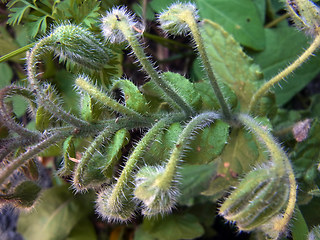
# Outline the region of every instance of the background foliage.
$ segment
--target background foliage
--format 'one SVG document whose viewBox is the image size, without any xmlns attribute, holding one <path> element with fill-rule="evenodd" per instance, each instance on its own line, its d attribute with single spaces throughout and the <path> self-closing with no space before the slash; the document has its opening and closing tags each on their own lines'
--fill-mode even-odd
<svg viewBox="0 0 320 240">
<path fill-rule="evenodd" d="M 259 159 L 259 153 L 252 152 L 254 141 L 243 131 L 232 132 L 231 141 L 218 161 L 213 162 L 206 156 L 196 155 L 202 161 L 194 165 L 194 157 L 190 153 L 182 170 L 181 196 L 178 201 L 179 207 L 170 215 L 160 218 L 143 219 L 138 217 L 126 225 L 105 223 L 96 217 L 93 208 L 93 192 L 74 196 L 69 190 L 68 180 L 56 177 L 64 150 L 58 147 L 51 148 L 40 157 L 46 168 L 45 173 L 52 182 L 51 187 L 43 193 L 40 203 L 36 205 L 36 210 L 26 213 L 21 213 L 18 224 L 18 230 L 25 239 L 65 239 L 70 240 L 93 239 L 155 239 L 165 240 L 186 239 L 251 239 L 263 239 L 256 236 L 245 234 L 237 234 L 235 229 L 225 224 L 217 215 L 215 201 L 220 198 L 232 181 L 236 182 L 236 177 L 231 174 L 249 171 L 240 164 L 246 159 Z M 139 2 L 83 0 L 15 0 L 1 3 L 0 30 L 0 57 L 24 46 L 31 47 L 36 40 L 50 30 L 53 25 L 65 22 L 80 24 L 98 33 L 101 14 L 115 5 L 127 5 L 143 18 L 147 26 L 144 36 L 149 46 L 147 50 L 159 63 L 160 69 L 169 70 L 191 76 L 197 87 L 205 97 L 207 87 L 200 85 L 204 76 L 197 58 L 185 38 L 165 39 L 154 23 L 154 15 L 162 11 L 174 1 L 170 0 L 162 1 L 156 0 Z M 320 219 L 317 213 L 320 206 L 319 198 L 319 167 L 320 153 L 318 147 L 320 143 L 319 131 L 320 125 L 317 119 L 320 115 L 318 74 L 320 61 L 320 55 L 312 58 L 293 74 L 274 89 L 274 98 L 279 109 L 276 113 L 269 109 L 275 134 L 288 152 L 294 167 L 299 187 L 298 205 L 295 217 L 291 224 L 294 230 L 286 239 L 303 240 L 312 227 L 320 224 Z M 283 4 L 275 0 L 195 0 L 201 17 L 217 22 L 241 44 L 245 52 L 253 58 L 254 63 L 259 65 L 265 79 L 269 79 L 295 59 L 311 41 L 302 33 L 293 28 L 291 22 L 285 19 L 269 28 L 270 23 L 284 15 Z M 41 66 L 42 76 L 55 85 L 64 100 L 65 107 L 75 113 L 79 113 L 78 98 L 73 89 L 73 73 L 78 70 L 70 62 L 60 63 L 49 54 Z M 100 74 L 106 76 L 104 84 L 108 84 L 108 76 L 116 76 L 126 75 L 134 82 L 142 86 L 144 76 L 137 72 L 137 67 L 127 55 L 119 50 L 121 46 L 113 50 L 117 53 Z M 24 72 L 24 54 L 22 53 L 0 64 L 0 89 L 13 83 L 26 84 Z M 17 119 L 32 129 L 46 122 L 37 123 L 29 117 L 27 104 L 21 97 L 11 97 L 13 111 Z M 206 148 L 210 152 L 211 135 L 220 135 L 220 142 L 227 141 L 227 126 L 222 126 L 217 130 L 210 128 L 196 139 L 197 147 Z M 290 129 L 303 119 L 312 119 L 309 133 L 307 139 L 298 143 Z M 207 37 L 209 55 L 213 58 L 217 55 L 217 51 L 223 49 L 223 43 Z M 0 138 L 8 135 L 8 130 L 0 125 Z M 155 153 L 165 151 L 166 146 L 153 146 Z M 224 61 L 235 61 L 222 53 L 218 52 Z M 133 131 L 130 136 L 137 139 L 141 134 Z M 233 159 L 227 163 L 232 171 L 227 171 L 225 159 Z M 221 153 L 211 149 L 211 157 Z M 146 94 L 149 88 L 145 84 L 142 89 Z M 212 104 L 212 99 L 208 96 L 207 104 Z M 245 96 L 237 96 L 245 102 Z M 222 70 L 218 74 L 229 74 Z M 243 144 L 244 137 L 249 144 Z M 228 181 L 222 176 L 228 174 Z M 148 154 L 153 157 L 152 149 Z M 162 136 L 169 139 L 173 136 Z M 224 131 L 217 133 L 222 127 Z"/>
</svg>

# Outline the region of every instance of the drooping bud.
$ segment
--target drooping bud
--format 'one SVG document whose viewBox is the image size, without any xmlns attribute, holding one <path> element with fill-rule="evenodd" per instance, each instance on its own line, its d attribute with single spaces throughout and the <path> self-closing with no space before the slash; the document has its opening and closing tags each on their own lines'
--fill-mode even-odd
<svg viewBox="0 0 320 240">
<path fill-rule="evenodd" d="M 115 196 L 113 190 L 114 192 L 114 186 L 110 186 L 102 190 L 98 195 L 96 202 L 96 210 L 99 215 L 104 219 L 108 221 L 114 221 L 125 222 L 130 220 L 134 216 L 135 208 L 136 210 L 136 205 L 130 195 L 130 191 L 126 188 L 127 192 L 121 192 Z"/>
<path fill-rule="evenodd" d="M 221 215 L 228 220 L 236 223 L 239 229 L 245 231 L 250 231 L 261 226 L 269 221 L 285 207 L 289 197 L 289 179 L 285 176 L 278 176 L 275 171 L 274 167 L 264 166 L 248 173 L 237 187 L 220 207 L 220 215 Z"/>
<path fill-rule="evenodd" d="M 53 29 L 51 33 L 48 37 L 48 48 L 54 52 L 62 61 L 68 60 L 74 63 L 90 69 L 99 69 L 103 67 L 108 61 L 111 53 L 103 44 L 94 34 L 87 30 L 79 26 L 71 24 L 63 24 Z"/>
<path fill-rule="evenodd" d="M 146 166 L 141 169 L 135 176 L 135 181 L 136 185 L 134 193 L 135 197 L 143 203 L 143 208 L 142 213 L 149 216 L 171 212 L 171 211 L 175 204 L 178 196 L 179 195 L 179 191 L 174 181 L 169 187 L 163 187 L 160 182 L 166 169 L 162 167 Z"/>
<path fill-rule="evenodd" d="M 189 25 L 186 21 L 186 19 L 190 19 L 190 16 L 197 20 L 199 19 L 197 12 L 197 10 L 195 5 L 191 3 L 177 3 L 172 5 L 167 9 L 167 10 L 159 15 L 158 18 L 159 21 L 162 29 L 170 34 L 175 35 L 184 35 L 189 33 L 190 29 Z"/>
<path fill-rule="evenodd" d="M 127 31 L 129 30 L 129 36 L 133 29 L 136 32 L 143 32 L 144 28 L 140 22 L 135 20 L 135 16 L 125 7 L 116 7 L 118 8 L 114 8 L 105 15 L 102 19 L 102 23 L 101 28 L 102 28 L 102 32 L 105 38 L 112 43 L 121 43 L 127 41 L 128 33 Z"/>
</svg>

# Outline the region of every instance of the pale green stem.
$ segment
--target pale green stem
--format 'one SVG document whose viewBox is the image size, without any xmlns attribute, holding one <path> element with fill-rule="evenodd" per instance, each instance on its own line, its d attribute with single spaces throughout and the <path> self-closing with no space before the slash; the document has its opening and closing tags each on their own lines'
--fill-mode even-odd
<svg viewBox="0 0 320 240">
<path fill-rule="evenodd" d="M 223 95 L 221 91 L 217 81 L 205 49 L 205 48 L 203 40 L 199 30 L 198 24 L 192 13 L 193 12 L 185 11 L 179 15 L 180 19 L 186 22 L 188 25 L 192 34 L 194 40 L 203 64 L 206 71 L 207 76 L 210 82 L 214 92 L 220 104 L 222 110 L 223 116 L 228 120 L 232 119 L 231 118 L 231 113 L 228 104 L 227 104 Z"/>
<path fill-rule="evenodd" d="M 115 100 L 109 97 L 94 86 L 84 79 L 80 77 L 78 77 L 75 82 L 77 86 L 78 86 L 94 98 L 98 100 L 105 105 L 113 110 L 126 116 L 128 116 L 132 117 L 136 119 L 141 119 L 144 117 L 135 111 L 126 107 Z"/>
<path fill-rule="evenodd" d="M 24 153 L 17 158 L 5 165 L 5 166 L 0 173 L 0 185 L 2 185 L 7 178 L 16 170 L 24 164 L 29 160 L 47 148 L 61 140 L 72 134 L 72 132 L 59 132 L 45 139 L 41 142 L 30 148 Z"/>
<path fill-rule="evenodd" d="M 164 172 L 161 177 L 158 178 L 156 183 L 159 188 L 164 189 L 169 189 L 176 174 L 176 170 L 182 155 L 183 151 L 187 145 L 192 135 L 196 130 L 212 123 L 216 119 L 220 118 L 219 114 L 212 112 L 203 113 L 198 115 L 189 122 L 183 130 L 181 134 L 179 135 L 178 140 L 175 144 Z"/>
<path fill-rule="evenodd" d="M 0 63 L 8 60 L 22 53 L 27 51 L 35 45 L 35 43 L 32 43 L 30 44 L 15 50 L 1 57 L 0 58 Z"/>
<path fill-rule="evenodd" d="M 254 110 L 259 101 L 272 87 L 290 74 L 296 69 L 302 65 L 313 53 L 319 46 L 320 44 L 320 34 L 318 34 L 315 38 L 311 45 L 309 47 L 302 55 L 286 68 L 274 77 L 267 82 L 262 86 L 260 88 L 253 96 L 249 105 L 249 111 L 250 113 L 254 112 Z"/>
<path fill-rule="evenodd" d="M 120 176 L 117 181 L 117 182 L 112 191 L 112 193 L 109 199 L 109 202 L 118 202 L 117 200 L 119 195 L 121 195 L 124 191 L 125 187 L 128 183 L 129 179 L 133 176 L 133 172 L 136 167 L 136 165 L 139 160 L 142 156 L 145 151 L 150 144 L 150 143 L 154 141 L 156 137 L 160 132 L 164 130 L 165 127 L 171 123 L 182 119 L 178 119 L 182 117 L 177 116 L 176 120 L 172 117 L 164 118 L 158 121 L 145 135 L 139 142 L 132 153 L 131 154 L 127 161 L 125 166 L 122 171 Z"/>
<path fill-rule="evenodd" d="M 143 68 L 158 87 L 167 102 L 174 108 L 178 108 L 183 110 L 187 116 L 193 115 L 194 112 L 191 106 L 174 91 L 161 77 L 155 69 L 155 68 L 148 59 L 136 36 L 132 29 L 128 28 L 128 24 L 124 22 L 119 24 L 119 28 L 123 33 L 125 37 L 133 51 Z"/>
<path fill-rule="evenodd" d="M 277 170 L 279 175 L 282 176 L 287 173 L 289 179 L 290 189 L 288 203 L 282 218 L 274 224 L 274 229 L 280 232 L 284 232 L 293 214 L 296 201 L 297 192 L 296 191 L 297 187 L 293 170 L 290 162 L 286 154 L 276 142 L 270 133 L 262 127 L 253 119 L 247 115 L 243 114 L 239 114 L 238 119 L 247 127 L 254 132 L 257 138 L 264 143 L 270 155 L 270 157 L 275 164 L 276 165 L 275 170 Z"/>
<path fill-rule="evenodd" d="M 290 14 L 288 13 L 286 13 L 281 16 L 275 19 L 264 26 L 266 28 L 271 28 L 275 26 L 282 21 L 290 17 Z"/>
<path fill-rule="evenodd" d="M 48 97 L 43 95 L 40 85 L 37 79 L 37 65 L 39 58 L 43 52 L 45 47 L 49 43 L 50 45 L 50 37 L 47 37 L 40 40 L 31 50 L 27 55 L 27 72 L 28 80 L 30 84 L 31 88 L 35 90 L 38 96 L 38 100 L 43 107 L 45 107 L 49 112 L 53 114 L 57 117 L 66 122 L 77 127 L 82 127 L 88 125 L 88 123 L 68 113 L 48 99 Z"/>
</svg>

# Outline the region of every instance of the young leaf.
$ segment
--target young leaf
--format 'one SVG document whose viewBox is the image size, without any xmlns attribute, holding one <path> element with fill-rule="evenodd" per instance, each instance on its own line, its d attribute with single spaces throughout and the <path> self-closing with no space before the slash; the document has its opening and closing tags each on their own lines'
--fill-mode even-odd
<svg viewBox="0 0 320 240">
<path fill-rule="evenodd" d="M 256 50 L 263 50 L 265 46 L 265 38 L 264 34 L 263 23 L 260 18 L 258 10 L 254 2 L 250 0 L 230 0 L 226 1 L 220 0 L 199 0 L 198 2 L 200 11 L 200 15 L 204 18 L 207 18 L 223 26 L 224 29 L 234 36 L 237 41 L 246 46 Z M 239 14 L 240 12 L 246 14 Z"/>
<path fill-rule="evenodd" d="M 80 195 L 74 196 L 73 193 L 68 190 L 68 186 L 65 185 L 61 186 L 57 186 L 45 191 L 42 196 L 41 200 L 33 212 L 21 214 L 18 223 L 18 232 L 22 234 L 26 240 L 54 240 L 65 239 L 70 233 L 80 219 L 92 212 L 92 200 L 87 193 L 87 195 Z"/>
<path fill-rule="evenodd" d="M 142 226 L 142 229 L 152 236 L 157 239 L 166 240 L 192 239 L 202 236 L 204 232 L 204 230 L 199 221 L 194 215 L 188 214 L 172 214 L 162 218 L 161 217 L 157 218 L 153 217 L 149 219 L 144 219 Z"/>
<path fill-rule="evenodd" d="M 208 127 L 204 128 L 205 129 L 199 131 L 197 135 L 190 142 L 190 148 L 193 151 L 187 151 L 183 159 L 186 163 L 191 164 L 205 164 L 209 163 L 215 159 L 216 157 L 220 155 L 224 148 L 228 140 L 229 134 L 229 125 L 223 121 L 217 120 L 212 124 Z"/>
<path fill-rule="evenodd" d="M 237 95 L 241 110 L 245 110 L 249 105 L 250 99 L 257 90 L 262 81 L 262 75 L 258 66 L 252 62 L 252 59 L 245 54 L 240 46 L 231 35 L 226 32 L 221 26 L 208 20 L 204 20 L 202 28 L 202 34 L 209 59 L 212 64 L 213 69 L 219 80 L 220 80 L 229 85 L 229 86 L 235 93 Z"/>
</svg>

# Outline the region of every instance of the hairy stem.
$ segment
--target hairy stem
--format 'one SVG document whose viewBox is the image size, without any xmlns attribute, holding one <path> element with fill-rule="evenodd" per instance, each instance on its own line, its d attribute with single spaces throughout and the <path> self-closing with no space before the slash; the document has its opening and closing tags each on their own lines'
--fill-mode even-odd
<svg viewBox="0 0 320 240">
<path fill-rule="evenodd" d="M 17 133 L 22 136 L 24 136 L 30 138 L 34 138 L 38 139 L 40 137 L 40 133 L 38 132 L 29 130 L 25 128 L 21 125 L 16 122 L 12 117 L 5 103 L 5 98 L 14 95 L 18 94 L 25 97 L 29 98 L 33 100 L 33 98 L 32 93 L 28 90 L 24 88 L 16 86 L 8 86 L 0 90 L 0 122 L 9 129 Z"/>
<path fill-rule="evenodd" d="M 82 185 L 81 178 L 86 167 L 91 158 L 94 153 L 105 140 L 110 138 L 112 134 L 116 131 L 117 131 L 117 128 L 113 127 L 113 128 L 108 127 L 102 131 L 89 146 L 83 155 L 80 162 L 77 166 L 74 175 L 74 180 L 73 178 L 74 185 L 78 190 L 82 190 L 86 188 Z"/>
<path fill-rule="evenodd" d="M 136 119 L 140 119 L 143 118 L 139 113 L 133 110 L 126 107 L 115 100 L 109 97 L 105 94 L 98 90 L 95 86 L 91 84 L 83 78 L 82 77 L 78 77 L 75 82 L 77 86 L 78 86 L 94 98 L 98 100 L 105 105 L 113 110 L 126 116 L 131 117 Z"/>
<path fill-rule="evenodd" d="M 43 95 L 41 87 L 37 79 L 37 72 L 36 72 L 38 60 L 43 52 L 45 51 L 45 47 L 50 41 L 50 37 L 47 37 L 40 40 L 31 50 L 27 55 L 27 70 L 28 80 L 30 84 L 31 88 L 35 90 L 37 94 L 39 104 L 44 106 L 48 111 L 64 121 L 78 127 L 81 127 L 88 124 L 87 122 L 80 119 L 70 114 L 65 111 L 60 107 L 50 101 L 47 96 Z"/>
<path fill-rule="evenodd" d="M 124 189 L 128 182 L 131 176 L 132 178 L 132 173 L 136 167 L 137 162 L 141 158 L 143 154 L 146 149 L 159 133 L 164 130 L 165 127 L 179 118 L 179 115 L 177 119 L 174 118 L 176 117 L 170 117 L 164 118 L 160 120 L 147 132 L 143 138 L 142 138 L 134 149 L 127 161 L 125 166 L 122 171 L 120 177 L 119 177 L 110 197 L 110 201 L 113 202 L 117 202 L 117 200 L 118 196 L 124 192 Z"/>
<path fill-rule="evenodd" d="M 128 28 L 129 27 L 125 24 L 119 24 L 120 28 L 133 51 L 143 68 L 158 87 L 167 102 L 173 107 L 182 109 L 188 117 L 194 113 L 194 112 L 191 106 L 175 92 L 168 83 L 164 81 L 159 74 L 155 69 L 155 68 L 148 59 L 135 34 L 132 29 Z"/>
<path fill-rule="evenodd" d="M 249 111 L 250 113 L 254 112 L 254 110 L 259 101 L 272 87 L 290 74 L 296 69 L 302 65 L 313 53 L 319 46 L 320 44 L 320 34 L 318 34 L 315 38 L 311 45 L 309 47 L 302 55 L 286 68 L 267 82 L 262 86 L 260 88 L 253 96 L 249 105 Z"/>
<path fill-rule="evenodd" d="M 188 25 L 192 34 L 194 40 L 205 69 L 207 71 L 205 71 L 213 89 L 215 94 L 216 95 L 221 107 L 223 115 L 226 119 L 230 120 L 231 118 L 231 113 L 228 104 L 227 104 L 219 86 L 207 55 L 202 37 L 200 33 L 198 25 L 196 19 L 194 18 L 192 13 L 188 11 L 186 11 L 180 14 L 180 18 L 185 21 Z"/>
<path fill-rule="evenodd" d="M 176 174 L 176 169 L 181 158 L 183 151 L 188 143 L 188 141 L 193 134 L 196 130 L 204 127 L 212 123 L 216 119 L 220 118 L 219 114 L 212 112 L 203 113 L 198 115 L 191 120 L 186 126 L 183 130 L 181 134 L 179 135 L 178 140 L 175 144 L 164 172 L 161 178 L 157 179 L 157 186 L 162 189 L 169 189 Z"/>
<path fill-rule="evenodd" d="M 0 173 L 0 185 L 4 183 L 4 182 L 13 172 L 24 164 L 29 160 L 47 148 L 61 140 L 72 134 L 72 132 L 59 132 L 55 134 L 51 136 L 50 136 L 34 146 L 29 149 L 24 153 L 14 160 L 5 166 Z"/>
</svg>

